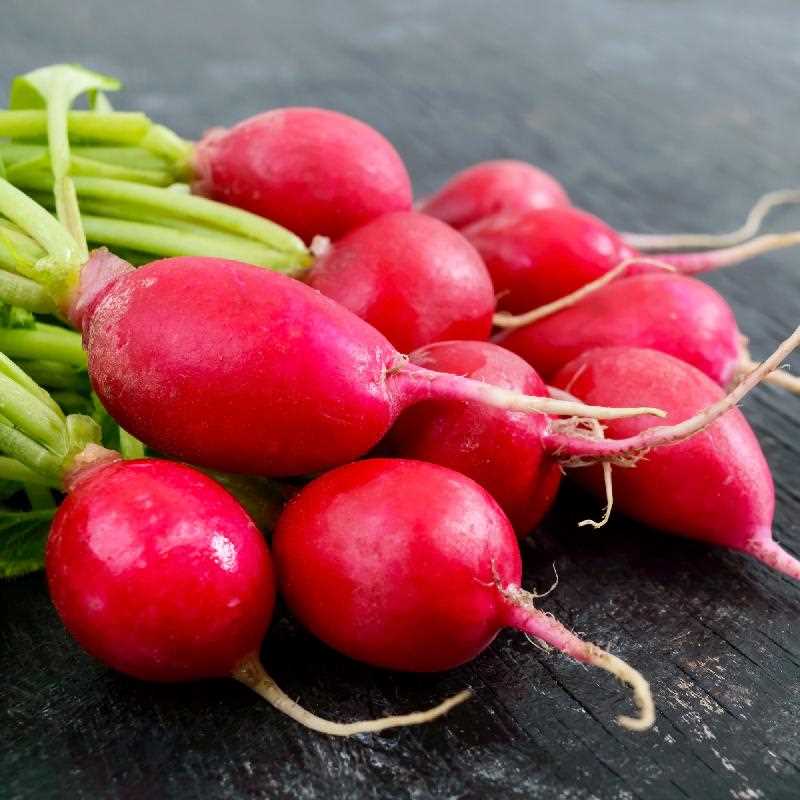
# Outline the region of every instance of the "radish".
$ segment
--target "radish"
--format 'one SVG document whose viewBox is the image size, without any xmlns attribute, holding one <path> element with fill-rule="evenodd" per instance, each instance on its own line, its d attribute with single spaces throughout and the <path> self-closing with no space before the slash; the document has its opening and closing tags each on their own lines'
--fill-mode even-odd
<svg viewBox="0 0 800 800">
<path fill-rule="evenodd" d="M 458 376 L 434 372 L 407 362 L 380 333 L 346 309 L 298 281 L 237 262 L 196 258 L 170 259 L 152 263 L 135 271 L 111 255 L 95 254 L 84 269 L 81 286 L 72 307 L 72 318 L 82 327 L 92 383 L 105 408 L 128 431 L 157 450 L 211 468 L 269 476 L 303 475 L 359 458 L 382 438 L 402 410 L 419 400 L 434 398 L 472 400 L 505 409 L 600 417 L 634 413 L 658 413 L 657 409 L 598 409 L 521 394 Z"/>
<path fill-rule="evenodd" d="M 571 207 L 555 207 L 516 214 L 501 214 L 478 221 L 461 231 L 482 256 L 491 276 L 498 299 L 498 308 L 519 314 L 567 295 L 601 276 L 622 262 L 639 255 L 617 232 L 593 215 Z M 775 249 L 800 244 L 800 232 L 777 235 L 765 235 L 733 247 L 701 252 L 657 254 L 658 260 L 672 266 L 684 274 L 694 274 L 736 264 L 746 259 Z M 644 265 L 641 269 L 652 271 Z"/>
<path fill-rule="evenodd" d="M 191 161 L 193 191 L 272 219 L 290 229 L 308 242 L 317 234 L 335 239 L 387 212 L 410 210 L 412 201 L 411 182 L 403 162 L 394 147 L 377 131 L 359 120 L 331 110 L 301 107 L 273 109 L 239 123 L 229 130 L 213 129 L 195 146 Z"/>
<path fill-rule="evenodd" d="M 188 466 L 152 459 L 120 460 L 119 455 L 98 445 L 99 429 L 92 420 L 75 414 L 66 418 L 50 397 L 5 356 L 0 355 L 0 477 L 60 488 L 69 493 L 56 513 L 46 551 L 46 569 L 51 596 L 62 621 L 81 646 L 108 666 L 143 680 L 169 682 L 232 676 L 254 690 L 277 708 L 309 728 L 334 735 L 347 735 L 431 720 L 467 697 L 464 693 L 425 713 L 341 725 L 315 716 L 287 697 L 264 671 L 257 654 L 273 614 L 275 591 L 271 558 L 264 539 L 242 507 L 216 482 Z"/>
<path fill-rule="evenodd" d="M 461 229 L 477 221 L 499 213 L 517 213 L 535 209 L 570 206 L 570 202 L 566 192 L 556 179 L 544 171 L 523 161 L 504 159 L 478 163 L 456 174 L 434 194 L 422 200 L 418 206 L 420 211 L 441 220 L 457 229 Z"/>
<path fill-rule="evenodd" d="M 732 311 L 726 301 L 711 287 L 693 278 L 671 273 L 648 273 L 616 280 L 571 306 L 518 328 L 513 328 L 500 334 L 494 341 L 520 356 L 548 380 L 565 364 L 590 348 L 618 345 L 653 348 L 677 357 L 699 369 L 720 385 L 727 386 L 740 371 L 742 352 L 741 337 Z M 504 323 L 512 325 L 513 317 Z"/>
<path fill-rule="evenodd" d="M 432 342 L 448 339 L 487 339 L 490 333 L 495 301 L 491 279 L 479 255 L 467 240 L 445 224 L 422 214 L 411 212 L 397 212 L 384 215 L 351 232 L 334 243 L 315 263 L 308 277 L 309 284 L 340 303 L 374 326 L 401 352 L 405 353 Z"/>
<path fill-rule="evenodd" d="M 467 475 L 489 492 L 507 515 L 519 537 L 528 534 L 536 527 L 555 499 L 562 473 L 558 462 L 539 445 L 550 419 L 543 415 L 528 415 L 455 400 L 431 400 L 418 403 L 402 412 L 382 444 L 382 449 L 393 455 L 440 464 Z M 535 370 L 514 354 L 488 342 L 449 341 L 436 343 L 411 353 L 409 357 L 411 363 L 426 368 L 459 375 L 530 395 L 546 396 L 547 389 Z"/>
<path fill-rule="evenodd" d="M 419 210 L 441 220 L 458 229 L 462 229 L 473 223 L 498 214 L 516 214 L 547 208 L 569 207 L 571 203 L 565 190 L 553 176 L 531 164 L 520 160 L 502 159 L 478 163 L 454 175 L 437 192 L 417 203 Z M 747 240 L 756 234 L 769 211 L 776 206 L 800 203 L 800 190 L 790 189 L 770 192 L 759 198 L 750 211 L 744 224 L 736 230 L 726 234 L 644 234 L 626 233 L 620 234 L 627 245 L 638 250 L 661 251 L 684 248 L 712 248 L 735 245 Z"/>
<path fill-rule="evenodd" d="M 647 421 L 610 422 L 606 432 L 612 439 L 577 442 L 573 431 L 564 437 L 554 430 L 547 440 L 549 446 L 557 448 L 563 458 L 574 458 L 581 464 L 596 459 L 629 466 L 636 460 L 636 468 L 615 470 L 615 502 L 626 514 L 658 529 L 742 551 L 789 576 L 800 580 L 800 562 L 771 539 L 774 505 L 774 488 L 769 469 L 754 433 L 739 410 L 731 406 L 751 385 L 754 372 L 726 398 L 718 385 L 693 366 L 661 351 L 632 347 L 608 347 L 586 351 L 560 370 L 553 383 L 588 403 L 640 402 L 655 403 L 668 410 L 671 426 L 651 427 Z M 773 369 L 800 339 L 800 328 L 759 370 Z M 600 476 L 595 467 L 578 470 L 578 479 L 596 492 L 600 491 Z M 728 410 L 709 425 L 708 418 L 722 407 Z M 638 460 L 646 452 L 647 459 Z"/>
<path fill-rule="evenodd" d="M 343 466 L 313 481 L 292 499 L 278 522 L 273 544 L 280 590 L 292 614 L 317 637 L 349 657 L 380 667 L 417 672 L 446 671 L 473 659 L 487 647 L 503 627 L 513 627 L 543 641 L 579 661 L 603 668 L 632 687 L 639 717 L 618 716 L 618 724 L 633 730 L 645 730 L 654 723 L 654 707 L 647 682 L 637 671 L 618 658 L 580 639 L 555 619 L 534 606 L 535 595 L 521 589 L 521 558 L 513 529 L 500 508 L 483 489 L 467 477 L 440 466 L 412 460 L 372 459 Z"/>
</svg>

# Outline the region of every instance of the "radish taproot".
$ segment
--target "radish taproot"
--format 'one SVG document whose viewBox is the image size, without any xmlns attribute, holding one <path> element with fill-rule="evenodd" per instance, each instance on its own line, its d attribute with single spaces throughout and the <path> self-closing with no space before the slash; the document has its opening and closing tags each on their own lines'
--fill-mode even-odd
<svg viewBox="0 0 800 800">
<path fill-rule="evenodd" d="M 412 201 L 411 182 L 402 160 L 388 140 L 364 122 L 335 111 L 310 107 L 272 109 L 239 123 L 230 129 L 212 129 L 197 143 L 191 158 L 194 192 L 250 211 L 278 222 L 309 242 L 317 234 L 335 239 L 387 212 L 410 210 Z"/>
<path fill-rule="evenodd" d="M 758 441 L 742 413 L 732 405 L 749 387 L 753 373 L 726 397 L 720 387 L 698 369 L 670 355 L 651 349 L 628 347 L 608 347 L 586 351 L 563 367 L 554 378 L 554 385 L 587 402 L 612 403 L 619 400 L 655 403 L 669 411 L 669 426 L 651 427 L 647 421 L 608 422 L 606 433 L 613 438 L 577 443 L 574 431 L 563 437 L 553 431 L 548 441 L 565 458 L 574 458 L 580 465 L 596 460 L 627 464 L 637 462 L 635 468 L 614 470 L 615 502 L 628 515 L 661 530 L 736 549 L 795 579 L 800 579 L 800 563 L 772 539 L 774 488 L 770 471 Z M 596 492 L 601 491 L 600 474 L 595 466 L 575 471 L 576 478 Z M 800 328 L 759 370 L 772 369 L 798 343 Z M 708 425 L 709 414 L 722 407 L 728 409 Z"/>
<path fill-rule="evenodd" d="M 481 258 L 469 242 L 456 231 L 436 219 L 415 212 L 398 212 L 384 215 L 351 232 L 335 242 L 316 260 L 307 278 L 310 285 L 343 305 L 378 329 L 401 352 L 406 353 L 433 342 L 450 339 L 488 339 L 495 303 L 492 282 Z"/>
<path fill-rule="evenodd" d="M 273 542 L 280 590 L 292 614 L 316 636 L 343 654 L 378 667 L 419 672 L 448 670 L 473 659 L 489 645 L 503 627 L 513 627 L 539 639 L 579 661 L 604 669 L 632 687 L 639 717 L 618 717 L 619 724 L 633 730 L 645 730 L 653 724 L 655 712 L 648 684 L 638 672 L 618 658 L 582 640 L 532 603 L 536 597 L 521 588 L 521 557 L 512 526 L 490 494 L 467 477 L 437 465 L 405 459 L 373 459 L 342 466 L 314 480 L 291 500 L 279 521 Z M 336 603 L 336 614 L 330 613 L 332 597 Z"/>
<path fill-rule="evenodd" d="M 615 230 L 594 215 L 571 207 L 554 207 L 515 214 L 500 214 L 477 221 L 461 231 L 480 253 L 490 273 L 498 300 L 498 309 L 520 314 L 569 294 L 606 273 L 622 262 L 634 258 L 639 254 Z M 729 248 L 696 252 L 659 253 L 654 257 L 684 274 L 695 274 L 737 264 L 744 260 L 776 249 L 800 244 L 800 232 L 762 236 Z M 652 271 L 653 267 L 642 263 L 640 271 Z"/>
<path fill-rule="evenodd" d="M 0 354 L 0 477 L 63 490 L 68 495 L 55 514 L 46 550 L 45 564 L 51 596 L 62 621 L 80 645 L 106 665 L 143 680 L 170 682 L 232 676 L 257 692 L 277 708 L 309 728 L 334 735 L 346 735 L 423 722 L 434 718 L 467 697 L 464 693 L 425 713 L 341 725 L 315 716 L 287 697 L 264 672 L 257 655 L 273 613 L 275 589 L 271 558 L 262 535 L 237 501 L 218 483 L 189 466 L 153 459 L 121 460 L 120 455 L 97 444 L 100 431 L 95 421 L 80 415 L 65 416 L 53 399 L 4 355 Z"/>
<path fill-rule="evenodd" d="M 535 528 L 552 505 L 559 487 L 562 473 L 559 463 L 539 445 L 549 422 L 549 417 L 496 409 L 479 403 L 454 400 L 430 400 L 415 404 L 401 413 L 381 445 L 383 451 L 400 457 L 436 463 L 467 475 L 489 492 L 507 515 L 518 535 L 523 537 Z M 525 394 L 546 396 L 547 388 L 535 370 L 514 354 L 489 342 L 448 341 L 436 343 L 411 353 L 409 357 L 411 363 L 428 369 L 460 375 Z"/>
</svg>

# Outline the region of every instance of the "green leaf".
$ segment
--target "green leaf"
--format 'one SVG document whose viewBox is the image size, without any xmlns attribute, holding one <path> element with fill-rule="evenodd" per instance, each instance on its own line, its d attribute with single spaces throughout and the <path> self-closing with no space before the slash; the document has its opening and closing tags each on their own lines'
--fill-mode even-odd
<svg viewBox="0 0 800 800">
<path fill-rule="evenodd" d="M 46 108 L 48 141 L 51 169 L 53 174 L 57 216 L 78 244 L 81 263 L 88 258 L 88 250 L 82 228 L 76 192 L 69 174 L 70 166 L 70 146 L 68 132 L 68 114 L 73 103 L 81 94 L 118 90 L 122 84 L 114 78 L 95 72 L 74 64 L 58 64 L 40 68 L 13 79 L 9 107 L 14 110 Z"/>
<path fill-rule="evenodd" d="M 55 509 L 44 509 L 46 510 L 22 512 L 0 511 L 0 578 L 8 578 L 22 575 L 43 569 L 45 544 Z"/>
</svg>

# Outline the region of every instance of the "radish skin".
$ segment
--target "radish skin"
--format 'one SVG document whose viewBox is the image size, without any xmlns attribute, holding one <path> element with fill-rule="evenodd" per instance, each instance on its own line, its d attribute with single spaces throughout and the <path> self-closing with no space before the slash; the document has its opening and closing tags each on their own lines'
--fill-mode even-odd
<svg viewBox="0 0 800 800">
<path fill-rule="evenodd" d="M 521 557 L 511 524 L 489 494 L 466 476 L 440 466 L 412 460 L 374 459 L 342 466 L 313 481 L 291 500 L 278 523 L 274 540 L 276 564 L 282 595 L 292 613 L 315 635 L 345 655 L 376 666 L 416 672 L 447 671 L 474 658 L 488 646 L 503 627 L 515 627 L 554 646 L 579 661 L 605 669 L 632 687 L 639 717 L 618 717 L 620 726 L 643 731 L 653 724 L 655 712 L 647 681 L 630 666 L 577 636 L 533 605 L 533 596 L 520 588 Z M 336 598 L 336 614 L 330 614 L 331 598 Z"/>
<path fill-rule="evenodd" d="M 230 129 L 211 129 L 195 147 L 192 162 L 194 192 L 263 216 L 288 228 L 309 243 L 316 234 L 335 239 L 385 213 L 410 210 L 412 201 L 410 178 L 397 151 L 380 133 L 361 121 L 331 110 L 307 107 L 292 107 L 271 110 L 242 121 Z"/>
</svg>

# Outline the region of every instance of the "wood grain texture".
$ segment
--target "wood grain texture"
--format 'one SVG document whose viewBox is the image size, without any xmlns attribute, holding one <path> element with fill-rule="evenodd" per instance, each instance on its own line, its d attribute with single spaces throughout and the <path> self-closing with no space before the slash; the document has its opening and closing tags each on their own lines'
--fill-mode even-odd
<svg viewBox="0 0 800 800">
<path fill-rule="evenodd" d="M 330 652 L 285 619 L 278 620 L 264 645 L 265 662 L 287 691 L 311 709 L 342 720 L 423 707 L 467 685 L 477 694 L 438 725 L 342 742 L 304 732 L 231 681 L 172 687 L 143 685 L 111 673 L 78 651 L 58 624 L 39 576 L 0 585 L 0 796 L 9 800 L 255 798 L 559 798 L 779 800 L 800 797 L 800 587 L 739 556 L 653 533 L 619 517 L 600 534 L 574 528 L 597 504 L 569 489 L 541 532 L 524 547 L 527 586 L 548 586 L 556 562 L 561 582 L 542 607 L 639 667 L 652 681 L 659 712 L 656 728 L 645 736 L 628 734 L 613 725 L 614 714 L 629 710 L 627 694 L 605 676 L 539 650 L 519 635 L 505 634 L 473 664 L 440 676 L 395 675 L 358 666 Z M 420 194 L 431 190 L 455 170 L 487 157 L 512 156 L 531 160 L 558 175 L 578 203 L 628 231 L 727 230 L 738 225 L 757 194 L 800 182 L 797 140 L 800 9 L 795 1 L 565 0 L 553 2 L 455 0 L 382 2 L 139 2 L 5 0 L 0 28 L 0 78 L 58 60 L 76 60 L 124 78 L 129 88 L 119 104 L 140 107 L 190 137 L 274 105 L 319 104 L 356 114 L 386 132 L 406 158 Z M 786 251 L 709 279 L 732 302 L 756 356 L 765 354 L 800 318 L 800 254 Z M 800 401 L 764 387 L 743 404 L 774 469 L 779 490 L 775 536 L 794 553 L 800 552 Z M 775 226 L 798 225 L 800 214 L 790 211 L 775 215 Z"/>
</svg>

